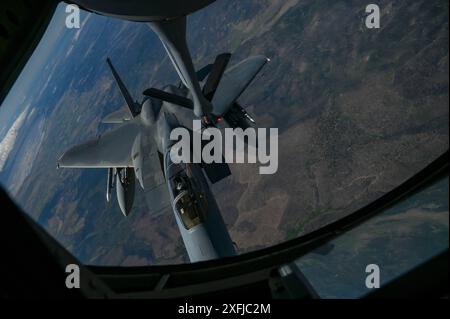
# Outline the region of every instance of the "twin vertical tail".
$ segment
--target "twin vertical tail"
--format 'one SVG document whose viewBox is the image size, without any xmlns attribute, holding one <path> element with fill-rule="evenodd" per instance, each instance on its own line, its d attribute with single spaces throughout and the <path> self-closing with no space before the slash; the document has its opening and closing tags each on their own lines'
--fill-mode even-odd
<svg viewBox="0 0 450 319">
<path fill-rule="evenodd" d="M 212 100 L 217 89 L 231 57 L 231 53 L 224 53 L 217 56 L 214 64 L 208 66 L 200 80 L 201 81 L 208 76 L 206 82 L 203 87 L 202 92 L 205 97 L 208 101 Z M 133 117 L 140 113 L 139 105 L 133 99 L 126 86 L 110 60 L 110 58 L 107 58 L 107 63 L 110 68 L 123 97 Z M 154 88 L 150 88 L 143 92 L 144 95 L 148 96 L 179 105 L 193 110 L 194 105 L 192 101 L 186 98 L 165 92 Z"/>
<path fill-rule="evenodd" d="M 106 61 L 109 66 L 121 92 L 122 96 L 123 96 L 130 111 L 134 118 L 136 116 L 140 113 L 140 108 L 138 103 L 134 101 L 124 83 L 117 72 L 112 63 L 109 57 Z"/>
<path fill-rule="evenodd" d="M 256 122 L 236 101 L 239 97 L 247 88 L 269 59 L 263 56 L 253 56 L 246 59 L 228 69 L 227 68 L 231 57 L 231 53 L 224 53 L 217 56 L 213 64 L 210 64 L 200 70 L 196 74 L 196 80 L 204 86 L 201 89 L 202 98 L 206 99 L 208 103 L 212 103 L 212 110 L 206 113 L 202 117 L 203 124 L 207 126 L 214 125 L 223 119 L 232 127 L 239 127 L 244 128 L 252 126 Z M 195 103 L 191 99 L 154 88 L 150 88 L 143 92 L 144 95 L 183 107 L 195 111 Z M 135 116 L 140 113 L 140 107 L 132 98 L 120 77 L 114 68 L 109 58 L 107 60 L 116 81 L 132 115 Z"/>
<path fill-rule="evenodd" d="M 231 57 L 231 53 L 224 53 L 217 56 L 215 61 L 212 67 L 206 82 L 203 88 L 203 95 L 211 102 L 217 89 L 224 74 L 228 64 Z"/>
<path fill-rule="evenodd" d="M 211 102 L 219 85 L 228 65 L 231 55 L 230 53 L 224 53 L 217 56 L 215 62 L 206 66 L 197 72 L 197 78 L 200 83 L 207 77 L 206 81 L 203 86 L 202 91 L 203 96 L 210 102 Z M 164 101 L 175 104 L 179 106 L 193 110 L 194 108 L 194 104 L 192 100 L 154 88 L 150 88 L 143 92 L 144 95 Z"/>
</svg>

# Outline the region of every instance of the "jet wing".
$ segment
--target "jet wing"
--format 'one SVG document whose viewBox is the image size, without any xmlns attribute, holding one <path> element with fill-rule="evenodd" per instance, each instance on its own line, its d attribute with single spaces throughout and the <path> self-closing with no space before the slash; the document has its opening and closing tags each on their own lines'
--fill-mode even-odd
<svg viewBox="0 0 450 319">
<path fill-rule="evenodd" d="M 255 56 L 246 59 L 231 68 L 224 73 L 212 100 L 213 109 L 212 113 L 217 116 L 223 116 L 249 85 L 262 68 L 269 60 L 263 56 Z"/>
<path fill-rule="evenodd" d="M 82 144 L 76 145 L 64 153 L 58 161 L 58 167 L 85 168 L 99 168 L 122 167 L 132 167 L 131 150 L 136 137 L 140 130 L 138 123 L 136 121 L 132 121 L 104 134 L 95 139 Z"/>
<path fill-rule="evenodd" d="M 106 116 L 102 121 L 102 123 L 118 124 L 126 122 L 134 118 L 128 108 L 122 108 Z"/>
</svg>

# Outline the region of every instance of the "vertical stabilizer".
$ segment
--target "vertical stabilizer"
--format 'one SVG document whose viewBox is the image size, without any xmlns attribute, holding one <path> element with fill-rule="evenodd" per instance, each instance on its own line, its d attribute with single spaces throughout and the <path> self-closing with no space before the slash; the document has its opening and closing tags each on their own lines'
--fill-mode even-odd
<svg viewBox="0 0 450 319">
<path fill-rule="evenodd" d="M 117 72 L 112 64 L 110 59 L 108 58 L 107 57 L 107 62 L 118 85 L 122 95 L 124 98 L 133 116 L 135 116 L 139 114 L 139 107 L 135 101 L 132 98 L 128 90 Z"/>
</svg>

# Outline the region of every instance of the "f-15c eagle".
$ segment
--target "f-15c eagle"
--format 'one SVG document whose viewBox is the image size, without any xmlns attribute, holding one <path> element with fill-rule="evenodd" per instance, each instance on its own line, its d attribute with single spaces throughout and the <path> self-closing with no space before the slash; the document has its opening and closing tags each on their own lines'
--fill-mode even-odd
<svg viewBox="0 0 450 319">
<path fill-rule="evenodd" d="M 151 88 L 143 92 L 144 97 L 141 103 L 136 102 L 131 95 L 108 57 L 107 61 L 127 106 L 107 116 L 102 122 L 119 124 L 116 128 L 93 140 L 73 147 L 64 153 L 58 161 L 58 168 L 106 168 L 108 171 L 106 199 L 110 201 L 112 190 L 115 186 L 119 206 L 124 215 L 128 216 L 133 205 L 136 179 L 144 191 L 149 209 L 154 212 L 171 205 L 191 262 L 199 261 L 234 255 L 235 249 L 205 176 L 212 184 L 230 175 L 227 163 L 173 163 L 169 152 L 176 142 L 170 139 L 170 132 L 177 127 L 184 127 L 183 123 L 190 122 L 194 119 L 201 119 L 204 126 L 214 125 L 221 118 L 231 127 L 244 129 L 251 126 L 254 121 L 237 100 L 267 62 L 267 58 L 263 56 L 250 57 L 228 69 L 228 65 L 231 55 L 227 53 L 218 55 L 214 63 L 206 66 L 195 72 L 186 44 L 185 35 L 186 17 L 182 15 L 168 19 L 152 20 L 151 25 L 163 43 L 182 81 L 179 85 L 167 85 L 163 89 Z M 85 4 L 93 1 L 77 1 Z M 191 1 L 182 2 L 184 6 Z M 157 0 L 152 3 L 163 3 Z"/>
</svg>

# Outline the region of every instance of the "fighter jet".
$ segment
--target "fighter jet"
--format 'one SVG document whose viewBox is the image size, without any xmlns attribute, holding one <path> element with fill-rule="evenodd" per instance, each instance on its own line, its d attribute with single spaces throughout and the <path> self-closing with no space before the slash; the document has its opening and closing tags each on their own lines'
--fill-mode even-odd
<svg viewBox="0 0 450 319">
<path fill-rule="evenodd" d="M 107 116 L 102 122 L 122 124 L 115 129 L 89 142 L 73 147 L 62 155 L 58 162 L 58 167 L 87 168 L 108 168 L 106 198 L 109 202 L 115 184 L 118 203 L 124 215 L 128 216 L 133 205 L 136 178 L 144 191 L 151 210 L 160 211 L 169 204 L 173 209 L 180 232 L 191 262 L 201 261 L 234 255 L 236 251 L 203 171 L 212 184 L 230 175 L 228 164 L 185 163 L 177 164 L 172 161 L 170 151 L 176 142 L 170 139 L 170 132 L 177 127 L 187 127 L 182 123 L 192 123 L 192 119 L 201 119 L 204 128 L 213 126 L 223 119 L 230 127 L 246 129 L 254 124 L 254 120 L 237 101 L 240 96 L 263 67 L 270 60 L 263 56 L 251 57 L 227 69 L 232 54 L 226 53 L 218 55 L 214 62 L 196 72 L 186 42 L 186 15 L 203 8 L 215 0 L 166 0 L 146 1 L 140 0 L 126 1 L 80 0 L 74 2 L 87 10 L 100 14 L 133 21 L 148 22 L 151 28 L 157 33 L 181 80 L 179 85 L 168 85 L 162 89 L 152 88 L 145 90 L 142 104 L 134 101 L 109 58 L 107 62 L 128 107 L 119 110 Z"/>
<path fill-rule="evenodd" d="M 165 207 L 169 201 L 172 208 L 191 262 L 199 261 L 234 255 L 235 249 L 205 176 L 214 184 L 231 174 L 227 163 L 174 163 L 169 153 L 177 141 L 170 140 L 170 132 L 177 127 L 190 128 L 182 123 L 188 123 L 197 118 L 195 111 L 195 104 L 190 98 L 190 90 L 183 85 L 168 85 L 162 89 L 152 88 L 145 90 L 142 103 L 138 103 L 134 100 L 108 57 L 107 62 L 118 85 L 127 107 L 106 116 L 102 122 L 119 124 L 119 126 L 91 141 L 72 147 L 61 156 L 58 162 L 58 168 L 106 168 L 108 172 L 106 194 L 106 199 L 110 201 L 112 190 L 115 186 L 119 206 L 124 215 L 128 216 L 133 206 L 135 191 L 135 179 L 139 183 L 148 199 L 150 208 L 153 212 Z M 221 119 L 231 127 L 239 127 L 243 129 L 253 125 L 253 120 L 236 100 L 268 61 L 263 55 L 250 57 L 226 70 L 230 55 L 226 53 L 218 56 L 214 64 L 206 66 L 196 73 L 202 87 L 202 96 L 214 106 L 212 112 L 207 115 L 216 123 Z"/>
</svg>

